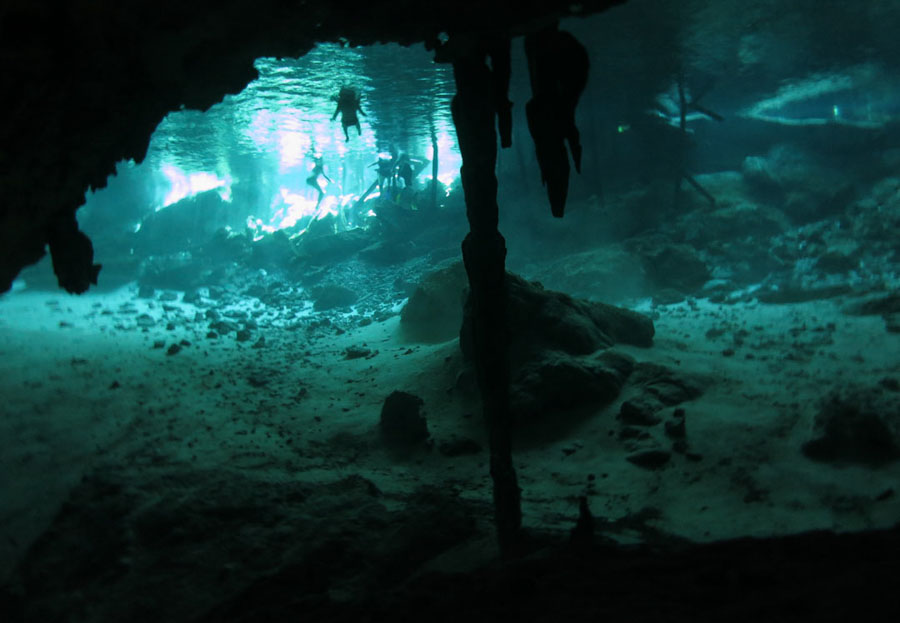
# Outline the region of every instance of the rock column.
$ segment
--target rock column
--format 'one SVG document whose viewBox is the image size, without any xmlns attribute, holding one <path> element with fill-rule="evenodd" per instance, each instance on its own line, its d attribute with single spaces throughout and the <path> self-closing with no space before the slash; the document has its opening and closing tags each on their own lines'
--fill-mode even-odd
<svg viewBox="0 0 900 623">
<path fill-rule="evenodd" d="M 503 84 L 487 65 L 485 47 L 474 45 L 466 52 L 452 55 L 457 92 L 452 102 L 452 112 L 463 162 L 461 176 L 470 230 L 462 245 L 463 258 L 470 285 L 477 380 L 482 398 L 484 416 L 489 433 L 490 464 L 498 539 L 502 555 L 511 555 L 518 540 L 521 526 L 520 493 L 512 460 L 509 384 L 509 333 L 507 323 L 507 290 L 505 266 L 506 246 L 498 228 L 497 180 L 495 174 L 497 139 L 495 128 L 497 102 L 506 98 L 506 93 L 495 93 L 498 84 Z"/>
</svg>

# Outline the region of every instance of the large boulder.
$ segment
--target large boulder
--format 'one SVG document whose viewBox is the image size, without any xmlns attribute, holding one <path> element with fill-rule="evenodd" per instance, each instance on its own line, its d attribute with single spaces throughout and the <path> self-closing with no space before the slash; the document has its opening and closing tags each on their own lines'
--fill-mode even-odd
<svg viewBox="0 0 900 623">
<path fill-rule="evenodd" d="M 807 223 L 842 210 L 853 193 L 853 177 L 847 172 L 829 165 L 819 156 L 797 145 L 785 143 L 775 146 L 765 156 L 748 156 L 742 164 L 742 175 L 749 190 L 765 202 L 778 201 L 785 213 L 794 223 Z"/>
<path fill-rule="evenodd" d="M 513 382 L 511 390 L 511 406 L 521 423 L 529 418 L 543 414 L 549 410 L 572 409 L 592 405 L 601 405 L 611 403 L 619 394 L 634 366 L 634 360 L 627 355 L 611 351 L 605 351 L 593 358 L 574 357 L 560 352 L 548 352 L 541 358 L 524 365 Z"/>
<path fill-rule="evenodd" d="M 654 329 L 652 321 L 642 314 L 607 304 L 577 299 L 563 293 L 545 290 L 540 283 L 527 281 L 517 275 L 507 274 L 507 282 L 509 298 L 508 323 L 511 338 L 510 358 L 513 369 L 538 358 L 544 351 L 559 351 L 573 355 L 588 355 L 618 343 L 648 347 L 652 344 Z M 460 344 L 465 358 L 471 358 L 473 349 L 471 305 L 467 303 L 460 338 Z"/>
<path fill-rule="evenodd" d="M 669 288 L 687 293 L 693 292 L 702 288 L 705 283 L 711 279 L 712 274 L 706 263 L 692 246 L 683 244 L 671 244 L 655 250 L 644 257 L 644 265 L 648 276 L 658 288 Z"/>
<path fill-rule="evenodd" d="M 353 257 L 356 253 L 373 243 L 373 235 L 369 232 L 360 228 L 334 233 L 334 217 L 314 221 L 315 227 L 311 224 L 308 231 L 300 237 L 296 247 L 301 259 L 310 264 L 315 265 L 335 264 Z"/>
<path fill-rule="evenodd" d="M 468 285 L 466 273 L 462 263 L 456 262 L 450 265 L 428 274 L 420 282 L 401 311 L 401 326 L 406 337 L 413 340 L 432 343 L 442 342 L 458 337 L 463 318 L 463 308 Z"/>
</svg>

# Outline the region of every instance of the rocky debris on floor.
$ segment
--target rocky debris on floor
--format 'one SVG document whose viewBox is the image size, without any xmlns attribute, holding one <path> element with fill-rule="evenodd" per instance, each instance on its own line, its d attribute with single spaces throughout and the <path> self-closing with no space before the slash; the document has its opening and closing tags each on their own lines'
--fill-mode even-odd
<svg viewBox="0 0 900 623">
<path fill-rule="evenodd" d="M 626 449 L 630 451 L 627 460 L 639 466 L 654 470 L 669 461 L 670 452 L 661 448 L 667 437 L 671 441 L 671 451 L 685 456 L 692 461 L 701 460 L 701 455 L 691 451 L 688 444 L 685 411 L 682 407 L 674 409 L 666 420 L 662 414 L 664 409 L 700 397 L 707 384 L 703 378 L 674 371 L 659 364 L 644 362 L 636 364 L 628 382 L 627 393 L 629 397 L 621 403 L 617 418 L 622 424 L 617 438 L 624 442 Z M 663 422 L 662 434 L 653 429 Z"/>
<path fill-rule="evenodd" d="M 660 364 L 649 362 L 641 362 L 636 365 L 630 381 L 642 390 L 642 394 L 647 400 L 654 399 L 661 405 L 674 406 L 686 401 L 698 398 L 704 391 L 707 381 L 699 375 L 679 372 Z"/>
<path fill-rule="evenodd" d="M 136 321 L 137 326 L 143 328 L 150 328 L 156 325 L 156 321 L 153 317 L 148 314 L 144 313 L 137 316 Z"/>
<path fill-rule="evenodd" d="M 429 437 L 427 422 L 422 410 L 425 402 L 417 396 L 403 391 L 394 391 L 388 396 L 383 405 L 380 416 L 379 426 L 382 439 L 389 448 L 400 450 L 410 450 L 424 443 Z"/>
<path fill-rule="evenodd" d="M 900 459 L 900 409 L 895 396 L 885 394 L 881 387 L 854 387 L 834 392 L 825 398 L 819 406 L 815 421 L 815 438 L 803 444 L 802 451 L 807 457 L 816 461 L 839 464 L 857 464 L 878 467 Z"/>
<path fill-rule="evenodd" d="M 478 518 L 490 513 L 486 505 L 464 500 L 450 488 L 420 488 L 404 495 L 398 510 L 387 510 L 377 485 L 356 473 L 333 481 L 310 483 L 256 478 L 238 469 L 133 472 L 118 466 L 104 466 L 80 479 L 49 526 L 20 563 L 10 586 L 15 586 L 19 616 L 4 620 L 68 621 L 88 607 L 94 620 L 187 621 L 260 620 L 288 620 L 300 605 L 323 599 L 359 600 L 417 575 L 441 554 L 479 537 Z M 291 585 L 295 600 L 271 602 L 265 615 L 259 609 L 273 591 Z M 72 574 L 79 576 L 77 590 L 72 590 Z M 2 594 L 4 607 L 12 602 Z"/>
</svg>

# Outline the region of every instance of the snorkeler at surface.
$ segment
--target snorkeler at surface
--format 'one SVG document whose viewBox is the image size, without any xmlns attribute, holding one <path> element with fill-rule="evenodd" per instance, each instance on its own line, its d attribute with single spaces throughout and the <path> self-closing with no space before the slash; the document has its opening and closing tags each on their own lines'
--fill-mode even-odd
<svg viewBox="0 0 900 623">
<path fill-rule="evenodd" d="M 306 184 L 316 189 L 318 193 L 318 198 L 316 204 L 317 209 L 324 196 L 326 194 L 319 183 L 318 179 L 320 175 L 325 178 L 326 182 L 332 183 L 332 180 L 324 173 L 323 160 L 322 156 L 313 154 L 312 157 L 314 165 L 310 175 L 306 180 Z"/>
<path fill-rule="evenodd" d="M 349 141 L 348 127 L 355 126 L 359 135 L 361 135 L 361 128 L 359 119 L 357 113 L 365 115 L 361 108 L 361 97 L 352 87 L 342 87 L 338 95 L 333 97 L 337 102 L 337 106 L 331 120 L 335 120 L 339 113 L 341 116 L 341 121 L 346 141 Z"/>
</svg>

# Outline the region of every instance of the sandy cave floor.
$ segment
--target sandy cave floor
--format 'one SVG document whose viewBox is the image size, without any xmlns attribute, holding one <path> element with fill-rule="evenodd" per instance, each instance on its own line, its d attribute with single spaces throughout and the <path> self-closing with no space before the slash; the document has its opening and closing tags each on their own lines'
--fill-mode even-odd
<svg viewBox="0 0 900 623">
<path fill-rule="evenodd" d="M 490 478 L 477 398 L 456 383 L 463 365 L 456 340 L 431 346 L 404 342 L 397 316 L 340 334 L 306 333 L 287 326 L 260 326 L 266 343 L 255 349 L 258 337 L 238 343 L 233 335 L 208 340 L 206 324 L 191 322 L 200 307 L 135 298 L 136 286 L 109 293 L 68 297 L 57 293 L 19 292 L 0 299 L 0 392 L 0 500 L 0 577 L 6 577 L 52 520 L 74 487 L 98 465 L 113 466 L 137 479 L 224 469 L 259 482 L 331 482 L 355 473 L 369 479 L 385 494 L 384 504 L 400 507 L 405 496 L 424 483 L 456 488 L 462 497 L 484 503 L 481 524 L 489 533 Z M 575 524 L 578 496 L 587 494 L 594 515 L 609 522 L 608 537 L 632 543 L 655 533 L 704 542 L 738 536 L 784 534 L 819 528 L 847 531 L 894 525 L 900 517 L 900 497 L 893 492 L 900 477 L 898 462 L 881 468 L 835 467 L 810 461 L 799 450 L 811 436 L 816 401 L 848 379 L 876 383 L 884 377 L 900 377 L 900 335 L 887 333 L 882 318 L 843 315 L 838 300 L 794 305 L 720 305 L 699 301 L 642 309 L 655 317 L 656 339 L 653 348 L 616 347 L 642 361 L 651 361 L 705 376 L 711 383 L 701 398 L 684 404 L 692 460 L 677 452 L 663 469 L 649 470 L 628 463 L 615 414 L 628 393 L 593 414 L 559 415 L 520 435 L 515 451 L 526 526 L 567 530 Z M 398 388 L 422 397 L 434 446 L 402 459 L 385 452 L 376 431 L 384 397 Z M 453 438 L 470 438 L 481 444 L 482 452 L 450 458 L 436 448 Z M 158 321 L 152 328 L 137 327 L 136 318 L 145 312 Z M 346 359 L 347 347 L 369 348 L 369 356 Z M 672 446 L 657 425 L 650 443 Z M 166 354 L 170 344 L 188 341 L 176 354 Z M 476 558 L 494 553 L 482 543 Z M 258 300 L 246 299 L 248 308 L 260 308 Z"/>
</svg>

